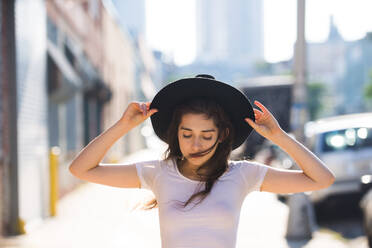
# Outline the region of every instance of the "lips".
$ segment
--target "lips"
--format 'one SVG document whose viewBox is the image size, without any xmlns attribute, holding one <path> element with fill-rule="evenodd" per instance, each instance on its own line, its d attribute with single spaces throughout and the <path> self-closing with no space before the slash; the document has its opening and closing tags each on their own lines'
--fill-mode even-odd
<svg viewBox="0 0 372 248">
<path fill-rule="evenodd" d="M 204 156 L 207 154 L 189 154 L 190 157 L 195 158 L 199 158 Z"/>
</svg>

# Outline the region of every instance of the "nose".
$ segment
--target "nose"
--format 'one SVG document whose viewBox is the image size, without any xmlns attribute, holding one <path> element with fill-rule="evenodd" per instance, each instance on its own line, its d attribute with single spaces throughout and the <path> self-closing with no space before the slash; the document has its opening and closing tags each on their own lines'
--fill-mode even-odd
<svg viewBox="0 0 372 248">
<path fill-rule="evenodd" d="M 201 149 L 199 148 L 203 147 L 201 146 L 201 142 L 200 139 L 196 138 L 194 140 L 193 138 L 192 145 L 193 150 L 197 151 Z"/>
</svg>

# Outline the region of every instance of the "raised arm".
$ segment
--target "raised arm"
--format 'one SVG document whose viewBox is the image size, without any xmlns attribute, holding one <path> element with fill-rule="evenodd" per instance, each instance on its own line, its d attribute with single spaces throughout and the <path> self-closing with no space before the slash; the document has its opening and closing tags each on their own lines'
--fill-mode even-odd
<svg viewBox="0 0 372 248">
<path fill-rule="evenodd" d="M 75 176 L 81 179 L 96 183 L 120 187 L 137 187 L 139 183 L 135 168 L 134 166 L 123 166 L 109 165 L 103 166 L 99 164 L 109 149 L 116 141 L 127 133 L 133 128 L 141 123 L 157 111 L 156 109 L 149 109 L 150 102 L 145 103 L 133 102 L 128 105 L 126 110 L 122 116 L 115 124 L 91 141 L 87 146 L 83 148 L 77 156 L 71 163 L 69 167 L 70 172 Z"/>
<path fill-rule="evenodd" d="M 268 139 L 277 145 L 289 155 L 298 165 L 303 171 L 284 170 L 269 168 L 261 187 L 261 190 L 276 193 L 293 193 L 317 190 L 319 189 L 328 187 L 333 183 L 335 178 L 333 174 L 320 159 L 300 143 L 291 137 L 284 131 L 280 127 L 278 123 L 271 113 L 259 102 L 255 100 L 255 104 L 262 110 L 254 109 L 256 121 L 254 122 L 249 119 L 245 119 L 259 134 Z"/>
</svg>

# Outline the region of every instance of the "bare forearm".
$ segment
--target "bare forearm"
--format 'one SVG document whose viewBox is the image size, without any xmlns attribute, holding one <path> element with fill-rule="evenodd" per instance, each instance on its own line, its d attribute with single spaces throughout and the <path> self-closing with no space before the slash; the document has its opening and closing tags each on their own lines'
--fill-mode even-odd
<svg viewBox="0 0 372 248">
<path fill-rule="evenodd" d="M 288 154 L 298 165 L 303 171 L 305 175 L 306 175 L 314 181 L 319 183 L 323 183 L 327 184 L 334 180 L 334 175 L 326 166 L 322 161 L 303 145 L 291 137 L 285 132 L 283 131 L 271 140 Z"/>
<path fill-rule="evenodd" d="M 129 131 L 130 127 L 121 122 L 117 122 L 112 126 L 94 139 L 83 149 L 71 163 L 69 168 L 71 172 L 76 175 L 87 171 L 97 166 L 101 161 L 109 149 L 115 142 Z"/>
</svg>

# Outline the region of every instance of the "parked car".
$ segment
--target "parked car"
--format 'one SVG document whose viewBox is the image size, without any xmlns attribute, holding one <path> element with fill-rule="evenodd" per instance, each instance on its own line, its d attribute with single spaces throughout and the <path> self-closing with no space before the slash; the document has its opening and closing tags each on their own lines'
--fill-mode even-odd
<svg viewBox="0 0 372 248">
<path fill-rule="evenodd" d="M 323 201 L 328 197 L 335 195 L 352 194 L 362 194 L 361 183 L 361 178 L 365 175 L 372 174 L 372 113 L 361 113 L 359 114 L 351 114 L 321 119 L 316 121 L 307 123 L 305 127 L 306 144 L 332 171 L 336 177 L 335 183 L 331 186 L 322 190 L 311 192 L 308 196 L 312 202 L 318 202 Z"/>
</svg>

